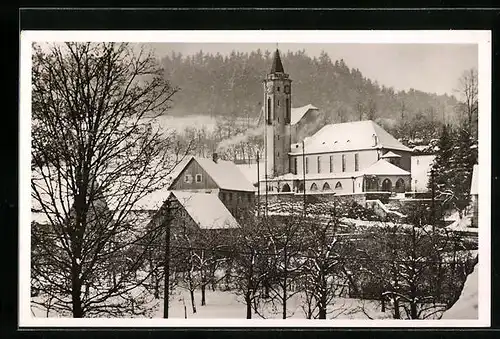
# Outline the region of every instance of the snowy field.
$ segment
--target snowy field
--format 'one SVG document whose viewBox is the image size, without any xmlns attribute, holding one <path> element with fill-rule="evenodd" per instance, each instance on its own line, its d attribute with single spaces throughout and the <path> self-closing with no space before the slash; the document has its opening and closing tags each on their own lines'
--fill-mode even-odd
<svg viewBox="0 0 500 339">
<path fill-rule="evenodd" d="M 206 319 L 214 318 L 225 319 L 246 319 L 246 306 L 242 298 L 232 292 L 206 290 L 206 305 L 201 307 L 201 291 L 195 291 L 196 313 L 193 313 L 189 292 L 185 290 L 177 290 L 171 297 L 169 311 L 169 318 Z M 366 300 L 350 298 L 336 298 L 328 308 L 327 319 L 392 319 L 392 307 L 387 302 L 385 312 L 381 312 L 381 305 L 379 301 Z M 268 302 L 258 307 L 259 312 L 252 311 L 252 319 L 282 319 L 281 305 Z M 305 319 L 305 303 L 301 295 L 296 294 L 287 301 L 287 317 L 294 319 Z M 150 318 L 163 318 L 163 299 L 156 299 L 149 304 L 153 311 Z M 32 314 L 36 317 L 47 317 L 46 310 L 32 304 Z M 48 317 L 61 317 L 64 316 L 50 311 Z M 439 318 L 441 312 L 428 319 Z M 400 312 L 404 315 L 403 307 Z"/>
</svg>

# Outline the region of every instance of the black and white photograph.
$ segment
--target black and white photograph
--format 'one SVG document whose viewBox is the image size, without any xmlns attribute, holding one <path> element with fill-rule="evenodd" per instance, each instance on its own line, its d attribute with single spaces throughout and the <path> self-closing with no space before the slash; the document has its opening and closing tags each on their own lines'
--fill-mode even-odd
<svg viewBox="0 0 500 339">
<path fill-rule="evenodd" d="M 172 326 L 469 327 L 490 326 L 490 194 L 491 52 L 489 31 L 134 31 L 25 31 L 21 35 L 19 313 L 21 323 L 32 326 Z"/>
</svg>

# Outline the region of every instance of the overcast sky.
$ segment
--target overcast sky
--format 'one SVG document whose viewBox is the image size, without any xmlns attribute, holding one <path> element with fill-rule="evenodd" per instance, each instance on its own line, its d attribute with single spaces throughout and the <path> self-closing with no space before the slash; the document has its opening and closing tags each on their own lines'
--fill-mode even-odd
<svg viewBox="0 0 500 339">
<path fill-rule="evenodd" d="M 457 87 L 458 79 L 464 70 L 478 67 L 478 49 L 476 44 L 301 44 L 279 44 L 281 52 L 294 51 L 305 49 L 306 53 L 311 56 L 318 56 L 323 49 L 333 61 L 343 59 L 350 68 L 358 68 L 364 76 L 377 81 L 382 85 L 393 87 L 397 90 L 407 90 L 411 88 L 432 93 L 452 95 Z M 193 54 L 201 50 L 211 53 L 229 54 L 232 50 L 247 52 L 258 49 L 274 51 L 276 44 L 265 43 L 261 44 L 247 43 L 236 44 L 206 43 L 158 43 L 152 45 L 159 57 L 169 54 L 173 51 L 180 52 L 184 55 Z M 293 80 L 293 74 L 289 75 Z"/>
</svg>

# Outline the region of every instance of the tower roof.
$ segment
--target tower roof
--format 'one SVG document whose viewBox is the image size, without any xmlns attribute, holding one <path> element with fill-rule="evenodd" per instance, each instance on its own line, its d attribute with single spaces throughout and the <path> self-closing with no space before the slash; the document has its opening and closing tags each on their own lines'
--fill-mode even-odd
<svg viewBox="0 0 500 339">
<path fill-rule="evenodd" d="M 272 67 L 270 73 L 284 73 L 284 70 L 278 49 L 276 49 L 276 51 L 274 55 Z"/>
</svg>

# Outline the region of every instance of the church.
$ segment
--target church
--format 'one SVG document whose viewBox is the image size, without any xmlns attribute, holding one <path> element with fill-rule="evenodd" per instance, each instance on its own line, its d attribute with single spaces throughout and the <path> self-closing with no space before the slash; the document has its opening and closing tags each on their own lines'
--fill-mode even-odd
<svg viewBox="0 0 500 339">
<path fill-rule="evenodd" d="M 297 122 L 309 112 L 317 111 L 316 107 L 309 105 L 299 111 L 303 116 L 297 117 L 298 109 L 292 109 L 292 78 L 285 72 L 278 49 L 276 50 L 270 72 L 263 81 L 264 103 L 262 112 L 264 127 L 264 147 L 262 158 L 257 166 L 260 170 L 257 180 L 251 180 L 259 186 L 260 192 L 284 193 L 297 193 L 301 192 L 318 193 L 353 194 L 367 192 L 380 192 L 403 193 L 411 190 L 411 149 L 405 146 L 372 120 L 325 125 L 311 136 L 298 137 Z"/>
</svg>

